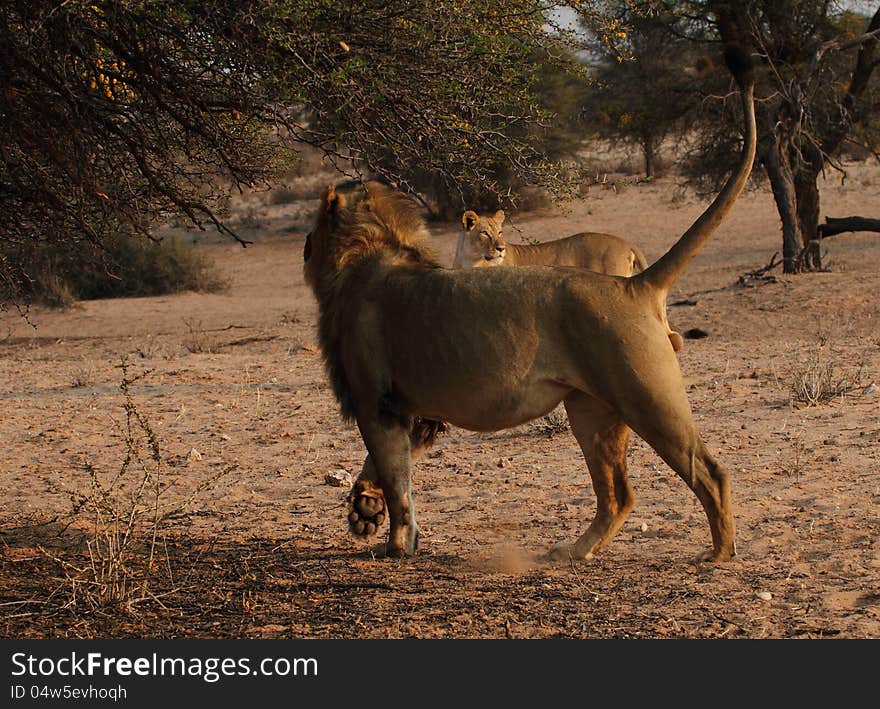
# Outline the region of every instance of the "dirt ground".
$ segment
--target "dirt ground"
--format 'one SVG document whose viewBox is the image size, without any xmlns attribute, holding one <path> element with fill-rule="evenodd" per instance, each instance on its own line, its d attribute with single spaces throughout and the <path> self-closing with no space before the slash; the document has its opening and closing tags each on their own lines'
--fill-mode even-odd
<svg viewBox="0 0 880 709">
<path fill-rule="evenodd" d="M 248 249 L 211 239 L 201 245 L 231 282 L 225 293 L 85 302 L 66 312 L 31 309 L 30 324 L 13 311 L 0 314 L 0 500 L 0 633 L 5 637 L 584 637 L 696 637 L 757 638 L 880 637 L 880 240 L 872 234 L 841 235 L 825 243 L 830 272 L 796 276 L 748 274 L 766 265 L 780 244 L 778 221 L 767 190 L 749 191 L 670 293 L 670 321 L 679 332 L 699 327 L 708 337 L 687 340 L 679 358 L 698 425 L 709 447 L 731 473 L 740 555 L 728 564 L 695 565 L 695 556 L 710 545 L 708 523 L 696 498 L 647 445 L 635 437 L 630 450 L 630 476 L 639 500 L 630 518 L 607 549 L 586 564 L 554 564 L 544 558 L 553 543 L 580 535 L 596 508 L 589 477 L 574 439 L 564 426 L 540 422 L 490 435 L 453 429 L 415 469 L 414 486 L 422 531 L 420 554 L 407 561 L 374 558 L 370 545 L 347 535 L 344 504 L 347 488 L 326 483 L 328 473 L 358 473 L 365 451 L 356 430 L 340 421 L 316 344 L 316 306 L 301 277 L 302 250 L 313 202 L 250 206 Z M 630 237 L 653 261 L 672 244 L 708 202 L 664 179 L 651 183 L 591 187 L 581 200 L 564 207 L 509 217 L 508 239 L 548 239 L 591 228 Z M 823 188 L 823 208 L 832 216 L 879 216 L 880 167 L 852 165 L 845 186 L 831 176 Z M 159 488 L 149 484 L 135 503 L 131 497 L 140 480 L 155 481 L 133 465 L 120 476 L 128 449 L 149 453 L 135 418 L 133 443 L 126 445 L 121 362 L 126 357 L 128 376 L 145 375 L 130 386 L 131 403 L 159 444 Z M 95 535 L 96 508 L 104 519 L 136 509 L 133 535 L 113 557 Z M 840 391 L 829 400 L 808 407 L 794 398 L 792 381 L 823 377 Z M 441 258 L 451 263 L 457 229 L 434 227 L 431 241 Z M 115 606 L 100 595 L 114 579 L 126 583 Z M 159 519 L 151 513 L 159 491 Z"/>
</svg>

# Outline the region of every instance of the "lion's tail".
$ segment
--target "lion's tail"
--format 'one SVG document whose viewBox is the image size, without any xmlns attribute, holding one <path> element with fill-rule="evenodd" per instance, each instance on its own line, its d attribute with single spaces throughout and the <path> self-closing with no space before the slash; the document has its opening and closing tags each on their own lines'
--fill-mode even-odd
<svg viewBox="0 0 880 709">
<path fill-rule="evenodd" d="M 754 107 L 754 78 L 750 57 L 737 46 L 729 46 L 724 53 L 728 67 L 740 86 L 745 125 L 745 138 L 738 166 L 715 199 L 675 244 L 659 259 L 642 273 L 633 278 L 665 294 L 700 249 L 717 229 L 723 219 L 731 210 L 737 198 L 744 188 L 750 174 L 756 153 L 757 131 Z"/>
</svg>

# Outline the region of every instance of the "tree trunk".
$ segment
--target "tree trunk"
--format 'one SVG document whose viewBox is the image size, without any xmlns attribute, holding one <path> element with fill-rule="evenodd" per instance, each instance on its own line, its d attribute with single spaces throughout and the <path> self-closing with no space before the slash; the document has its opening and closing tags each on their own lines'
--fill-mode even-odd
<svg viewBox="0 0 880 709">
<path fill-rule="evenodd" d="M 655 164 L 655 158 L 654 141 L 652 135 L 643 135 L 642 140 L 642 146 L 644 158 L 646 178 L 651 178 L 654 176 Z"/>
<path fill-rule="evenodd" d="M 791 153 L 790 158 L 798 164 L 795 173 L 795 186 L 798 216 L 804 247 L 803 266 L 808 270 L 822 270 L 820 237 L 819 232 L 820 198 L 818 186 L 818 179 L 824 165 L 823 153 L 812 143 L 801 146 L 801 153 Z"/>
<path fill-rule="evenodd" d="M 822 270 L 821 253 L 818 229 L 819 224 L 820 200 L 817 182 L 818 175 L 813 173 L 810 169 L 804 168 L 796 172 L 794 181 L 798 220 L 805 251 L 802 265 L 808 270 Z"/>
<path fill-rule="evenodd" d="M 797 273 L 800 269 L 800 258 L 803 245 L 803 240 L 797 204 L 797 196 L 794 177 L 789 158 L 789 142 L 777 133 L 762 154 L 762 161 L 766 170 L 782 225 L 783 239 L 783 272 L 788 273 Z"/>
</svg>

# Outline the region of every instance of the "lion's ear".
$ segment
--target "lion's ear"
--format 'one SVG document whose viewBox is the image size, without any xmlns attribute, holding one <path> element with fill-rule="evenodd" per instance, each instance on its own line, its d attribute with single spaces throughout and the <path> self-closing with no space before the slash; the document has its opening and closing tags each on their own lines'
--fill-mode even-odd
<svg viewBox="0 0 880 709">
<path fill-rule="evenodd" d="M 479 219 L 479 217 L 474 211 L 468 210 L 463 213 L 462 218 L 462 224 L 465 231 L 469 231 L 473 229 Z"/>
<path fill-rule="evenodd" d="M 324 211 L 328 213 L 332 212 L 336 205 L 338 196 L 333 185 L 328 185 L 325 190 L 324 197 L 323 196 Z"/>
<path fill-rule="evenodd" d="M 501 227 L 505 219 L 505 214 L 503 210 L 497 210 L 491 219 L 497 223 L 498 227 Z"/>
<path fill-rule="evenodd" d="M 324 209 L 326 213 L 332 213 L 345 206 L 345 200 L 343 196 L 335 191 L 334 185 L 329 185 L 327 186 L 323 200 L 324 204 Z"/>
</svg>

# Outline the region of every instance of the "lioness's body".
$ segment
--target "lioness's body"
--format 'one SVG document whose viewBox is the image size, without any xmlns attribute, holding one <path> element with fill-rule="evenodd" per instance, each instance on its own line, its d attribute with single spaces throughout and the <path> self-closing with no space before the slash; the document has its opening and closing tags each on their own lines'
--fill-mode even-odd
<svg viewBox="0 0 880 709">
<path fill-rule="evenodd" d="M 647 261 L 639 249 L 622 238 L 609 234 L 594 232 L 584 232 L 556 240 L 534 244 L 515 244 L 507 243 L 503 265 L 510 266 L 570 266 L 584 268 L 594 272 L 628 277 L 647 269 Z"/>
<path fill-rule="evenodd" d="M 462 226 L 453 263 L 455 269 L 499 267 L 548 266 L 565 266 L 583 268 L 593 272 L 614 276 L 630 277 L 645 270 L 648 264 L 641 250 L 620 237 L 604 233 L 586 232 L 559 239 L 531 245 L 508 244 L 503 238 L 502 231 L 505 215 L 501 209 L 492 215 L 481 215 L 469 210 L 462 214 Z M 663 317 L 666 325 L 668 338 L 674 350 L 679 351 L 683 345 L 683 337 L 669 327 L 664 306 Z"/>
<path fill-rule="evenodd" d="M 469 210 L 462 215 L 462 226 L 453 262 L 453 269 L 507 266 L 568 266 L 584 268 L 598 273 L 627 277 L 647 269 L 647 262 L 641 250 L 624 239 L 610 234 L 594 232 L 583 232 L 567 237 L 535 244 L 520 245 L 507 243 L 503 238 L 502 230 L 505 214 L 500 210 L 491 215 L 481 216 Z"/>
<path fill-rule="evenodd" d="M 367 183 L 351 203 L 330 187 L 306 245 L 304 274 L 320 305 L 319 335 L 330 380 L 344 416 L 356 420 L 369 454 L 350 495 L 349 523 L 356 534 L 372 534 L 382 524 L 386 507 L 391 521 L 386 551 L 393 555 L 413 554 L 419 537 L 411 486 L 411 460 L 430 440 L 440 425 L 424 419 L 445 420 L 466 428 L 485 431 L 511 427 L 547 413 L 563 400 L 575 436 L 586 459 L 597 501 L 597 515 L 574 544 L 556 545 L 553 558 L 585 559 L 609 541 L 626 519 L 635 499 L 626 474 L 626 449 L 631 428 L 636 431 L 691 488 L 706 511 L 714 547 L 706 559 L 725 560 L 736 554 L 728 475 L 707 450 L 695 427 L 664 317 L 666 293 L 731 208 L 748 179 L 757 145 L 752 82 L 746 59 L 734 52 L 730 63 L 741 85 L 746 134 L 740 161 L 719 195 L 677 242 L 648 269 L 630 278 L 608 276 L 577 268 L 545 267 L 453 271 L 442 269 L 424 248 L 425 224 L 412 200 L 382 185 Z"/>
</svg>

